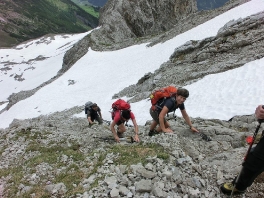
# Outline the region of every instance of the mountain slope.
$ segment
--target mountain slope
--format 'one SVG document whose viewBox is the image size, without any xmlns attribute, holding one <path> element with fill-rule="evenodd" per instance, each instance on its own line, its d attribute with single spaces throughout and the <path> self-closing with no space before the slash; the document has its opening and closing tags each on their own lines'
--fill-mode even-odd
<svg viewBox="0 0 264 198">
<path fill-rule="evenodd" d="M 86 100 L 96 101 L 102 109 L 104 119 L 110 120 L 111 98 L 113 94 L 134 83 L 146 72 L 155 72 L 152 86 L 160 86 L 163 79 L 166 84 L 178 80 L 183 83 L 189 83 L 190 96 L 185 103 L 190 116 L 195 114 L 190 110 L 198 112 L 202 109 L 210 117 L 235 112 L 249 108 L 252 115 L 256 104 L 263 101 L 264 95 L 260 88 L 264 86 L 263 75 L 264 67 L 263 49 L 264 33 L 264 0 L 254 0 L 235 9 L 227 9 L 226 13 L 207 22 L 201 23 L 202 19 L 194 18 L 188 23 L 200 21 L 200 25 L 180 34 L 184 29 L 173 29 L 150 39 L 153 43 L 138 44 L 122 49 L 104 52 L 86 49 L 89 38 L 76 43 L 72 37 L 77 36 L 79 40 L 89 34 L 45 37 L 22 44 L 13 49 L 1 50 L 1 71 L 0 90 L 9 91 L 13 87 L 14 92 L 23 86 L 24 91 L 29 83 L 33 87 L 38 82 L 42 82 L 43 86 L 28 98 L 12 97 L 21 100 L 0 115 L 0 124 L 11 123 L 7 129 L 0 129 L 0 196 L 7 197 L 160 197 L 227 197 L 220 192 L 219 187 L 223 182 L 230 181 L 240 170 L 240 166 L 247 148 L 245 137 L 251 135 L 256 128 L 257 122 L 254 115 L 234 117 L 228 121 L 213 119 L 192 118 L 193 125 L 201 132 L 212 137 L 212 141 L 206 142 L 196 133 L 191 133 L 183 118 L 172 119 L 168 117 L 173 134 L 162 134 L 152 137 L 148 136 L 150 119 L 149 112 L 150 102 L 146 100 L 131 104 L 139 126 L 140 143 L 125 143 L 115 144 L 108 125 L 102 125 L 89 127 L 82 106 Z M 77 53 L 84 51 L 88 52 L 81 58 L 66 72 L 51 82 L 41 81 L 43 72 L 55 73 L 61 68 L 63 52 L 74 45 Z M 243 196 L 259 198 L 263 197 L 264 182 L 262 173 Z M 141 86 L 152 74 L 145 76 L 139 80 L 140 90 L 131 89 L 132 94 L 137 91 L 143 93 L 146 87 Z M 128 126 L 125 134 L 134 136 L 134 129 Z M 200 79 L 199 72 L 205 75 L 204 80 Z M 222 69 L 226 69 L 220 74 L 216 73 Z M 189 75 L 194 78 L 187 82 Z M 240 68 L 227 71 L 236 66 Z M 203 96 L 205 100 L 201 101 L 199 96 Z M 12 118 L 8 122 L 7 117 Z"/>
<path fill-rule="evenodd" d="M 96 6 L 102 7 L 106 4 L 107 0 L 89 0 L 90 3 Z"/>
<path fill-rule="evenodd" d="M 230 0 L 197 0 L 197 4 L 198 10 L 209 10 L 217 8 L 222 6 L 227 2 Z"/>
<path fill-rule="evenodd" d="M 99 15 L 100 7 L 94 5 L 88 2 L 90 1 L 86 0 L 88 1 L 76 0 L 70 0 L 73 2 L 88 13 L 92 15 L 97 18 L 99 18 Z"/>
<path fill-rule="evenodd" d="M 0 47 L 8 47 L 13 46 L 26 40 L 39 37 L 51 33 L 80 33 L 97 27 L 98 23 L 98 19 L 81 9 L 69 0 L 48 0 L 36 1 L 32 0 L 22 1 L 11 1 L 5 0 L 0 2 L 0 37 L 1 35 L 0 43 Z"/>
<path fill-rule="evenodd" d="M 97 7 L 102 7 L 106 4 L 107 0 L 71 0 L 74 2 L 80 5 L 91 5 Z"/>
</svg>

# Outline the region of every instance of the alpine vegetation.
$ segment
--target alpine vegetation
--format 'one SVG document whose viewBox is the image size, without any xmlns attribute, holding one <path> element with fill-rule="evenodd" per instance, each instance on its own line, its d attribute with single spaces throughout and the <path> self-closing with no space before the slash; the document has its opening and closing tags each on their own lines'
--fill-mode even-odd
<svg viewBox="0 0 264 198">
<path fill-rule="evenodd" d="M 244 193 L 243 197 L 264 197 L 264 175 L 260 174 L 246 190 L 240 191 L 238 186 L 231 181 L 242 171 L 241 167 L 248 150 L 262 140 L 264 127 L 255 115 L 255 110 L 258 105 L 263 105 L 264 37 L 264 0 L 231 0 L 222 7 L 214 10 L 198 11 L 196 1 L 150 1 L 109 0 L 101 10 L 99 21 L 101 27 L 79 34 L 49 35 L 22 43 L 14 48 L 0 50 L 0 93 L 0 197 L 76 197 L 81 198 L 110 197 L 114 198 L 123 197 L 199 197 L 204 198 L 229 197 L 223 193 L 223 189 L 229 193 Z M 173 88 L 168 95 L 155 96 L 157 90 L 164 90 L 165 86 Z M 159 106 L 161 111 L 157 113 Z"/>
</svg>

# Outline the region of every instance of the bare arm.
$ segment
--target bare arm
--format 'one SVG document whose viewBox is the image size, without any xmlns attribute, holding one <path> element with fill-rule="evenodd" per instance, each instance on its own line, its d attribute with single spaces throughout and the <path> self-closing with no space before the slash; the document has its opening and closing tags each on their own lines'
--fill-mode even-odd
<svg viewBox="0 0 264 198">
<path fill-rule="evenodd" d="M 159 121 L 160 127 L 163 132 L 167 132 L 169 133 L 173 132 L 170 128 L 166 128 L 164 121 L 164 119 L 169 110 L 166 106 L 164 106 L 161 111 L 159 115 Z"/>
<path fill-rule="evenodd" d="M 93 121 L 91 119 L 91 115 L 89 114 L 91 114 L 89 110 L 87 112 L 87 119 L 90 124 L 93 124 Z"/>
<path fill-rule="evenodd" d="M 264 110 L 263 105 L 260 105 L 256 108 L 255 112 L 257 119 L 263 120 L 264 118 Z"/>
<path fill-rule="evenodd" d="M 102 118 L 102 115 L 100 110 L 99 112 L 98 112 L 101 118 Z"/>
<path fill-rule="evenodd" d="M 134 140 L 137 142 L 139 142 L 138 128 L 138 126 L 136 120 L 137 119 L 133 119 L 132 121 L 134 126 L 135 134 Z"/>
<path fill-rule="evenodd" d="M 90 116 L 87 118 L 89 123 L 92 124 L 93 124 L 93 123 Z"/>
<path fill-rule="evenodd" d="M 119 138 L 116 131 L 114 127 L 116 125 L 115 121 L 111 121 L 113 122 L 111 123 L 110 128 L 116 141 L 116 142 L 120 142 Z"/>
<path fill-rule="evenodd" d="M 195 128 L 193 127 L 190 119 L 186 111 L 187 110 L 181 110 L 182 115 L 186 122 L 190 127 L 190 129 L 194 132 L 200 132 Z"/>
</svg>

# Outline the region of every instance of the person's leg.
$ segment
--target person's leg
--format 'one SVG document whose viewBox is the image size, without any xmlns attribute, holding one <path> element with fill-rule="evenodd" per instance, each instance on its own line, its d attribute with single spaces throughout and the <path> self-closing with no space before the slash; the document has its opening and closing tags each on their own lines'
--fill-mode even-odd
<svg viewBox="0 0 264 198">
<path fill-rule="evenodd" d="M 264 147 L 264 138 L 262 138 L 255 148 L 248 154 L 246 159 L 244 163 L 243 162 L 243 167 L 239 175 L 238 181 L 236 183 L 236 178 L 230 183 L 226 183 L 221 186 L 221 189 L 223 193 L 227 194 L 231 194 L 231 193 L 235 184 L 234 194 L 243 193 L 248 187 L 252 185 L 252 184 L 259 174 L 261 174 L 264 170 L 264 151 L 263 153 Z"/>
<path fill-rule="evenodd" d="M 123 134 L 126 130 L 126 128 L 124 124 L 125 123 L 120 123 L 122 124 L 118 125 L 117 130 L 117 134 L 119 138 L 123 138 L 124 136 L 124 134 Z"/>
<path fill-rule="evenodd" d="M 153 131 L 156 127 L 158 124 L 155 120 L 153 120 L 150 126 L 150 131 Z"/>
<path fill-rule="evenodd" d="M 118 125 L 118 132 L 123 133 L 126 131 L 126 128 L 123 122 L 122 124 Z"/>
<path fill-rule="evenodd" d="M 97 120 L 99 124 L 102 124 L 103 122 L 100 116 L 98 115 L 96 115 L 95 119 Z"/>
<path fill-rule="evenodd" d="M 169 128 L 170 126 L 167 120 L 164 118 L 164 122 L 165 128 Z M 156 131 L 158 132 L 162 132 L 161 127 L 159 126 Z"/>
<path fill-rule="evenodd" d="M 153 120 L 153 121 L 150 126 L 150 129 L 151 131 L 154 130 L 159 123 L 158 114 L 156 111 L 152 110 L 152 108 L 150 108 L 150 114 Z"/>
<path fill-rule="evenodd" d="M 154 112 L 150 107 L 150 114 L 153 120 L 150 126 L 149 136 L 152 136 L 158 134 L 157 130 L 156 132 L 155 129 L 156 127 L 159 123 L 158 114 L 155 110 Z"/>
<path fill-rule="evenodd" d="M 258 175 L 262 173 L 264 170 L 264 138 L 261 138 L 260 142 L 256 145 L 256 147 L 252 149 L 252 150 L 248 155 L 245 162 L 243 164 L 243 168 L 242 170 L 239 178 L 236 185 L 236 188 L 240 190 L 244 190 L 248 187 L 251 186 L 254 181 Z"/>
</svg>

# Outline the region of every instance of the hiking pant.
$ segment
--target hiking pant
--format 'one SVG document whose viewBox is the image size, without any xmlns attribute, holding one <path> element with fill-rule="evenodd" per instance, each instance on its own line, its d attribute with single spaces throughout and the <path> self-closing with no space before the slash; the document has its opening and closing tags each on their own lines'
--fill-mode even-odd
<svg viewBox="0 0 264 198">
<path fill-rule="evenodd" d="M 153 120 L 157 122 L 158 125 L 159 123 L 159 115 L 157 111 L 154 110 L 153 111 L 151 107 L 150 109 L 150 114 L 153 119 Z M 164 116 L 164 124 L 167 122 Z"/>
<path fill-rule="evenodd" d="M 243 167 L 240 174 L 239 178 L 236 185 L 236 188 L 241 191 L 246 190 L 246 188 L 252 185 L 252 184 L 259 174 L 261 174 L 264 170 L 264 136 L 259 142 L 249 153 L 244 163 L 243 162 Z M 233 183 L 235 181 L 234 179 Z"/>
</svg>

